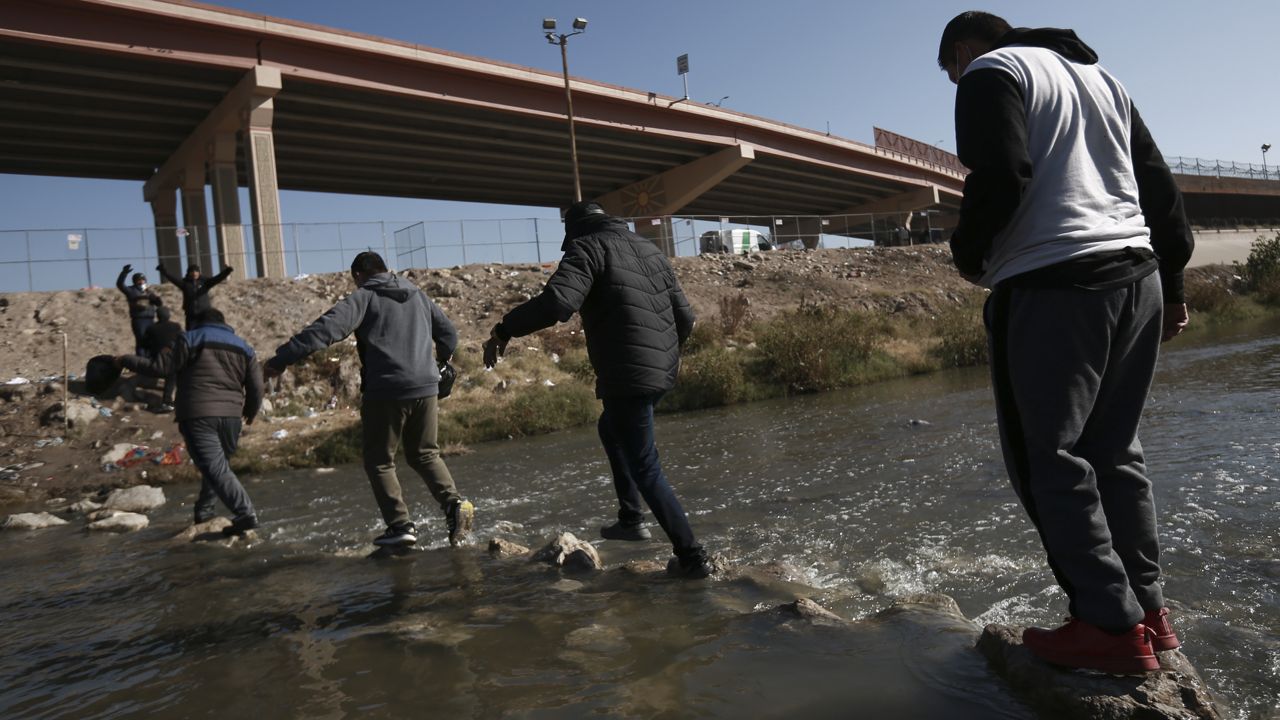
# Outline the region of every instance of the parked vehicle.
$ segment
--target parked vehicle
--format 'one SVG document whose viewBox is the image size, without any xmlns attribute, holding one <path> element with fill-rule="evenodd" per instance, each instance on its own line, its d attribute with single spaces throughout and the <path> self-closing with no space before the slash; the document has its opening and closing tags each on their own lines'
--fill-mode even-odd
<svg viewBox="0 0 1280 720">
<path fill-rule="evenodd" d="M 761 250 L 770 250 L 774 248 L 768 236 L 761 232 L 753 229 L 724 229 L 704 232 L 700 237 L 699 244 L 700 253 L 718 253 L 745 254 Z"/>
</svg>

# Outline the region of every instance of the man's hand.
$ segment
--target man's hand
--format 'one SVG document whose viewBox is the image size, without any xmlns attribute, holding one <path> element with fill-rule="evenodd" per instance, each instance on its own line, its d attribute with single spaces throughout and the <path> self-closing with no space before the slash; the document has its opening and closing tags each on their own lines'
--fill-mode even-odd
<svg viewBox="0 0 1280 720">
<path fill-rule="evenodd" d="M 129 273 L 132 269 L 132 265 L 130 264 L 125 264 L 122 269 L 122 273 Z"/>
<path fill-rule="evenodd" d="M 113 364 L 115 368 L 120 369 L 124 369 L 124 359 L 128 356 L 122 355 L 118 355 L 113 357 Z"/>
<path fill-rule="evenodd" d="M 277 369 L 269 363 L 264 363 L 262 367 L 262 373 L 265 382 L 281 376 L 282 370 Z"/>
<path fill-rule="evenodd" d="M 158 265 L 157 263 L 156 270 L 159 271 L 163 271 L 164 267 L 163 263 L 159 263 Z"/>
<path fill-rule="evenodd" d="M 1187 305 L 1183 303 L 1166 303 L 1164 307 L 1162 341 L 1168 341 L 1182 333 L 1189 323 L 1189 315 Z"/>
<path fill-rule="evenodd" d="M 244 426 L 248 426 L 252 425 L 255 418 L 248 416 L 242 416 L 244 421 Z"/>
<path fill-rule="evenodd" d="M 483 347 L 483 361 L 486 368 L 491 368 L 495 366 L 499 358 L 504 355 L 509 339 L 505 340 L 499 336 L 498 328 L 496 325 L 491 332 L 490 338 L 485 343 Z"/>
</svg>

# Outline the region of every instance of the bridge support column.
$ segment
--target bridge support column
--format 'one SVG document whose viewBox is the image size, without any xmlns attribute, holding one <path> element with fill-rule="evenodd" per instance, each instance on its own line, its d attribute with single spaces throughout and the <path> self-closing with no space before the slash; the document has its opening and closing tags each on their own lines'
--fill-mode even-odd
<svg viewBox="0 0 1280 720">
<path fill-rule="evenodd" d="M 150 201 L 153 214 L 153 221 L 156 237 L 156 248 L 159 264 L 163 264 L 168 272 L 176 276 L 181 275 L 181 259 L 179 243 L 175 232 L 178 226 L 176 189 L 172 187 L 156 192 Z M 162 279 L 157 278 L 155 283 L 160 284 Z"/>
<path fill-rule="evenodd" d="M 669 257 L 675 257 L 675 243 L 673 223 L 670 216 L 655 218 L 635 218 L 635 233 L 652 241 Z"/>
<path fill-rule="evenodd" d="M 196 240 L 201 264 L 212 265 L 212 256 L 204 198 L 204 163 L 209 162 L 212 167 L 221 261 L 224 265 L 243 266 L 244 239 L 241 227 L 235 163 L 235 138 L 237 132 L 243 132 L 256 241 L 257 275 L 265 277 L 282 277 L 286 273 L 281 230 L 281 219 L 272 131 L 273 99 L 282 87 L 280 70 L 260 65 L 251 69 L 182 143 L 144 186 L 144 198 L 151 201 L 166 188 L 181 184 L 185 191 L 189 186 L 185 179 L 192 174 L 188 168 L 200 167 L 199 216 L 198 223 L 194 191 L 194 180 L 190 183 L 192 212 L 187 216 L 188 225 L 200 225 Z M 188 195 L 184 194 L 184 210 Z"/>
<path fill-rule="evenodd" d="M 717 152 L 603 195 L 595 200 L 608 212 L 619 217 L 642 218 L 668 216 L 678 211 L 718 184 L 754 159 L 754 147 L 741 144 L 725 148 Z M 667 238 L 671 238 L 670 222 L 666 221 L 662 226 Z M 649 229 L 637 229 L 643 236 Z"/>
<path fill-rule="evenodd" d="M 245 244 L 239 202 L 236 160 L 237 139 L 235 133 L 219 133 L 215 138 L 210 173 L 213 194 L 215 223 L 217 234 L 220 263 L 222 267 L 233 267 L 242 272 L 246 271 L 245 262 Z"/>
<path fill-rule="evenodd" d="M 257 241 L 255 251 L 260 277 L 286 277 L 286 271 L 275 159 L 273 133 L 269 128 L 251 126 L 246 133 L 246 156 L 248 167 L 252 216 Z"/>
<path fill-rule="evenodd" d="M 205 274 L 212 274 L 212 251 L 209 234 L 209 227 L 205 188 L 205 171 L 203 162 L 191 164 L 184 173 L 181 192 L 182 201 L 183 221 L 187 234 L 185 241 L 188 264 L 199 264 Z"/>
</svg>

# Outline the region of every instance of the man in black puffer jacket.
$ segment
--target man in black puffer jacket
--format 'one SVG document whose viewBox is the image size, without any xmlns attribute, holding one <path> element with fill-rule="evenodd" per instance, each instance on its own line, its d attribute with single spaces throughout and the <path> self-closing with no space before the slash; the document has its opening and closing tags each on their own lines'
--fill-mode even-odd
<svg viewBox="0 0 1280 720">
<path fill-rule="evenodd" d="M 609 461 L 621 508 L 616 523 L 600 529 L 605 539 L 648 540 L 650 532 L 642 526 L 642 498 L 672 542 L 676 557 L 667 565 L 670 574 L 704 579 L 714 571 L 703 548 L 698 544 L 682 507 L 661 468 L 654 436 L 654 404 L 676 383 L 681 347 L 693 329 L 694 316 L 666 257 L 652 242 L 630 231 L 624 221 L 607 215 L 597 203 L 581 202 L 570 207 L 565 217 L 566 231 L 562 260 L 540 295 L 513 309 L 495 326 L 485 348 L 485 364 L 492 368 L 511 338 L 527 335 L 571 318 L 580 311 L 590 360 L 597 377 L 596 392 L 604 407 L 597 427 Z"/>
</svg>

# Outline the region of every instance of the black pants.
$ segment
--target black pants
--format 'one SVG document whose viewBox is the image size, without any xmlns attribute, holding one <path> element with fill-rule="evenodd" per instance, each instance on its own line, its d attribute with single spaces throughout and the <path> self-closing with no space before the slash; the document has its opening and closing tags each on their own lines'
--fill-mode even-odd
<svg viewBox="0 0 1280 720">
<path fill-rule="evenodd" d="M 669 538 L 677 555 L 686 556 L 700 551 L 684 510 L 661 468 L 654 432 L 654 406 L 661 395 L 603 398 L 603 412 L 598 423 L 599 434 L 609 461 L 620 506 L 618 517 L 623 524 L 639 524 L 643 519 L 642 501 L 646 503 Z"/>
<path fill-rule="evenodd" d="M 1119 632 L 1141 621 L 1144 612 L 1162 607 L 1156 513 L 1137 430 L 1156 364 L 1161 333 L 1163 304 L 1159 277 L 1154 274 L 1127 286 L 1105 291 L 1070 288 L 997 288 L 987 302 L 986 319 L 991 347 L 991 367 L 1005 463 L 1016 492 L 1040 535 L 1056 579 L 1069 597 L 1071 615 L 1102 628 Z"/>
</svg>

